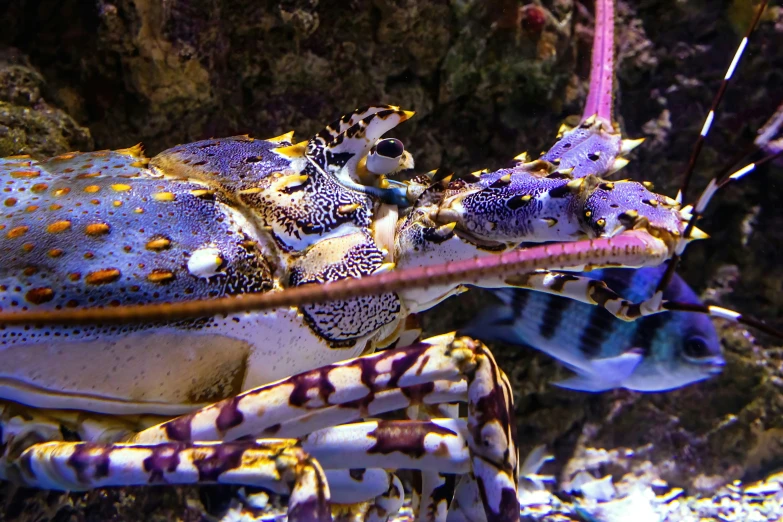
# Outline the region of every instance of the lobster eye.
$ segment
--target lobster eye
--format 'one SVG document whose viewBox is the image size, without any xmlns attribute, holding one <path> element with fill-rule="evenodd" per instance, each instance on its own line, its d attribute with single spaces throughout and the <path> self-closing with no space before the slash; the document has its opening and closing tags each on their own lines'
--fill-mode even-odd
<svg viewBox="0 0 783 522">
<path fill-rule="evenodd" d="M 388 138 L 377 141 L 368 155 L 366 164 L 367 170 L 374 174 L 378 175 L 389 174 L 399 169 L 404 161 L 404 146 L 401 141 L 392 138 Z"/>
<path fill-rule="evenodd" d="M 695 359 L 708 357 L 712 355 L 708 344 L 704 338 L 694 336 L 689 338 L 686 340 L 683 348 L 683 352 L 685 356 Z"/>
<path fill-rule="evenodd" d="M 399 158 L 402 154 L 404 150 L 404 146 L 401 141 L 391 138 L 378 141 L 374 150 L 381 156 L 389 158 Z"/>
</svg>

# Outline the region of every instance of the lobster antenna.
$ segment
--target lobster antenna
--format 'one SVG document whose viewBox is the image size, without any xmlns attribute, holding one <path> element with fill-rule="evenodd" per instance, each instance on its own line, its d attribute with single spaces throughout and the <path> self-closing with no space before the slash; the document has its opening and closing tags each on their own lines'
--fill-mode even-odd
<svg viewBox="0 0 783 522">
<path fill-rule="evenodd" d="M 722 179 L 713 178 L 703 192 L 693 209 L 690 218 L 674 252 L 668 264 L 667 269 L 658 284 L 656 289 L 656 293 L 662 293 L 671 280 L 676 269 L 679 261 L 695 226 L 696 221 L 703 215 L 704 211 L 714 195 L 718 190 L 734 180 L 738 180 L 755 170 L 766 163 L 775 159 L 783 155 L 783 150 L 778 150 L 756 162 L 751 162 Z"/>
<path fill-rule="evenodd" d="M 106 308 L 100 307 L 52 311 L 0 312 L 0 325 L 93 324 L 125 324 L 129 323 L 189 320 L 223 314 L 230 314 L 312 304 L 406 290 L 406 289 L 460 283 L 465 284 L 476 283 L 484 279 L 545 269 L 559 269 L 587 265 L 603 265 L 619 261 L 632 266 L 644 266 L 657 261 L 650 257 L 656 241 L 646 231 L 634 230 L 614 237 L 563 243 L 547 244 L 485 257 L 450 262 L 443 265 L 416 267 L 380 273 L 356 279 L 349 278 L 323 284 L 308 284 L 279 291 L 172 303 L 133 305 Z M 658 262 L 669 252 L 657 252 Z"/>
<path fill-rule="evenodd" d="M 673 276 L 678 261 L 696 222 L 717 190 L 723 187 L 732 181 L 740 179 L 764 164 L 777 158 L 783 156 L 783 148 L 767 156 L 756 162 L 750 163 L 719 181 L 716 177 L 712 179 L 702 194 L 693 210 L 682 237 L 657 288 L 654 296 L 651 300 L 659 298 Z M 751 327 L 778 338 L 783 339 L 783 332 L 772 327 L 760 320 L 728 309 L 716 306 L 687 303 L 675 301 L 663 301 L 660 307 L 672 311 L 686 311 L 702 313 L 715 317 L 726 319 Z"/>
<path fill-rule="evenodd" d="M 582 122 L 593 116 L 606 121 L 611 125 L 612 119 L 613 86 L 614 74 L 614 2 L 610 0 L 596 0 L 594 39 L 591 58 L 590 86 L 582 117 Z"/>
<path fill-rule="evenodd" d="M 717 108 L 723 98 L 725 92 L 729 82 L 734 73 L 747 45 L 750 36 L 755 29 L 761 17 L 767 6 L 768 0 L 762 0 L 751 24 L 748 28 L 736 51 L 732 60 L 726 72 L 719 88 L 713 100 L 699 135 L 694 145 L 684 176 L 683 182 L 677 198 L 681 202 L 686 200 L 687 193 L 692 176 L 695 169 L 695 165 L 707 136 L 711 128 Z"/>
<path fill-rule="evenodd" d="M 685 199 L 690 181 L 694 171 L 696 162 L 712 125 L 716 109 L 723 97 L 729 82 L 734 73 L 745 50 L 750 36 L 755 29 L 769 0 L 762 0 L 750 26 L 739 45 L 719 87 L 693 149 L 684 177 L 683 184 L 676 198 L 681 204 Z M 670 282 L 677 267 L 683 250 L 691 236 L 696 220 L 701 216 L 704 209 L 714 193 L 719 187 L 725 185 L 726 181 L 722 185 L 718 185 L 719 178 L 713 178 L 696 205 L 678 246 L 670 260 L 666 270 L 656 289 L 656 293 L 662 293 Z M 743 175 L 753 170 L 757 165 L 751 163 L 739 171 L 740 172 L 750 167 Z M 735 173 L 724 179 L 729 180 L 733 178 Z"/>
<path fill-rule="evenodd" d="M 760 320 L 723 307 L 674 301 L 667 301 L 662 304 L 662 308 L 671 311 L 678 311 L 702 313 L 711 316 L 725 319 L 754 328 L 764 333 L 778 338 L 783 340 L 783 332 L 775 328 Z"/>
</svg>

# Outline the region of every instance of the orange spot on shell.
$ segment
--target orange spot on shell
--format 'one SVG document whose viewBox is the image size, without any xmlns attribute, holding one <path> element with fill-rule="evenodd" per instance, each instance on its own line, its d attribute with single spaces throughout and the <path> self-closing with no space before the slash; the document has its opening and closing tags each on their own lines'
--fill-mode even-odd
<svg viewBox="0 0 783 522">
<path fill-rule="evenodd" d="M 110 229 L 109 225 L 105 223 L 91 223 L 86 226 L 85 231 L 88 235 L 95 236 L 101 235 L 109 233 Z"/>
<path fill-rule="evenodd" d="M 62 205 L 57 204 L 53 204 L 49 206 L 49 210 L 54 211 L 58 210 L 62 208 Z"/>
<path fill-rule="evenodd" d="M 14 206 L 19 201 L 15 198 L 11 197 L 5 200 L 4 203 L 5 206 L 10 207 Z"/>
<path fill-rule="evenodd" d="M 48 189 L 48 185 L 45 183 L 37 183 L 32 186 L 31 189 L 34 193 L 38 193 L 46 191 Z"/>
<path fill-rule="evenodd" d="M 46 227 L 47 232 L 52 233 L 60 233 L 66 231 L 71 228 L 71 222 L 67 220 L 62 220 L 52 223 Z"/>
<path fill-rule="evenodd" d="M 111 185 L 111 187 L 114 191 L 118 192 L 122 192 L 127 191 L 131 189 L 131 186 L 126 184 L 115 184 Z"/>
<path fill-rule="evenodd" d="M 84 191 L 88 193 L 96 193 L 100 191 L 101 187 L 97 185 L 89 185 L 84 188 Z"/>
<path fill-rule="evenodd" d="M 39 207 L 40 206 L 34 205 L 30 205 L 25 209 L 27 213 L 28 212 L 32 212 L 36 211 Z"/>
<path fill-rule="evenodd" d="M 81 273 L 70 273 L 68 276 L 69 280 L 73 282 L 79 281 L 81 278 Z"/>
<path fill-rule="evenodd" d="M 169 270 L 161 269 L 155 269 L 147 276 L 147 280 L 153 283 L 165 283 L 170 281 L 174 279 L 174 273 Z"/>
<path fill-rule="evenodd" d="M 26 233 L 30 228 L 27 226 L 19 226 L 9 230 L 7 234 L 7 238 L 11 239 L 20 237 Z"/>
<path fill-rule="evenodd" d="M 55 258 L 59 257 L 63 255 L 63 250 L 55 248 L 48 250 L 48 253 L 49 257 Z"/>
<path fill-rule="evenodd" d="M 30 243 L 26 243 L 22 245 L 22 250 L 27 253 L 31 252 L 34 248 L 34 244 Z"/>
<path fill-rule="evenodd" d="M 160 192 L 152 195 L 153 199 L 158 200 L 156 201 L 168 202 L 173 201 L 175 200 L 175 196 L 173 193 L 169 192 Z"/>
<path fill-rule="evenodd" d="M 85 282 L 88 284 L 99 285 L 111 283 L 120 278 L 121 272 L 117 269 L 112 268 L 110 269 L 104 269 L 89 273 L 85 278 Z"/>
<path fill-rule="evenodd" d="M 113 201 L 113 207 L 118 207 L 122 206 L 122 201 L 117 200 Z"/>
<path fill-rule="evenodd" d="M 71 159 L 75 157 L 77 153 L 67 153 L 54 157 L 53 160 L 62 161 Z"/>
<path fill-rule="evenodd" d="M 80 174 L 76 176 L 76 179 L 84 179 L 97 177 L 101 175 L 101 171 L 96 171 L 98 172 L 93 172 Z M 92 165 L 83 167 L 84 168 L 88 168 Z"/>
<path fill-rule="evenodd" d="M 35 170 L 22 170 L 18 171 L 13 171 L 10 173 L 11 177 L 19 179 L 25 179 L 34 178 L 40 176 L 40 172 Z"/>
<path fill-rule="evenodd" d="M 169 248 L 172 242 L 166 237 L 159 236 L 152 239 L 148 242 L 145 246 L 148 250 L 159 251 Z"/>
<path fill-rule="evenodd" d="M 28 266 L 23 270 L 23 274 L 28 277 L 33 275 L 37 273 L 39 270 L 37 267 L 33 266 Z"/>
<path fill-rule="evenodd" d="M 35 288 L 28 291 L 25 295 L 25 300 L 31 303 L 38 305 L 52 300 L 54 296 L 54 293 L 52 289 L 47 287 L 40 288 Z"/>
<path fill-rule="evenodd" d="M 65 188 L 61 188 L 54 191 L 54 196 L 58 197 L 63 196 L 68 194 L 71 190 L 69 187 L 63 187 Z"/>
</svg>

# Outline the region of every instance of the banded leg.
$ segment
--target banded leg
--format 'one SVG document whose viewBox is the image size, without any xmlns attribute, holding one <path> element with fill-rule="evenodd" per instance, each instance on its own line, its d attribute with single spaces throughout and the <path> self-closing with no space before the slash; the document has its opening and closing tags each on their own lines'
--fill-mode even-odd
<svg viewBox="0 0 783 522">
<path fill-rule="evenodd" d="M 302 449 L 296 441 L 279 440 L 275 441 L 251 441 L 220 443 L 165 443 L 154 445 L 124 444 L 99 444 L 84 442 L 55 442 L 36 444 L 25 450 L 15 463 L 15 478 L 30 487 L 75 491 L 100 487 L 160 484 L 207 484 L 211 483 L 253 485 L 281 494 L 289 494 L 289 520 L 303 522 L 331 520 L 328 485 L 323 471 L 318 463 Z"/>
<path fill-rule="evenodd" d="M 559 296 L 602 308 L 617 318 L 626 321 L 631 321 L 654 314 L 670 311 L 695 312 L 751 326 L 776 337 L 781 337 L 783 334 L 775 328 L 753 318 L 719 306 L 669 300 L 664 298 L 665 290 L 656 290 L 651 297 L 639 302 L 628 300 L 619 295 L 602 281 L 571 273 L 542 271 L 538 271 L 527 274 L 505 278 L 507 286 L 526 289 Z"/>
<path fill-rule="evenodd" d="M 467 381 L 468 417 L 467 441 L 473 472 L 483 493 L 484 506 L 491 520 L 518 520 L 519 510 L 516 494 L 517 474 L 517 451 L 515 446 L 511 391 L 508 381 L 484 345 L 469 338 L 457 338 L 453 333 L 432 338 L 417 345 L 357 358 L 304 373 L 258 388 L 140 432 L 132 441 L 150 443 L 165 441 L 228 440 L 264 433 L 277 434 L 283 426 L 298 422 L 309 422 L 314 418 L 333 426 L 336 421 L 318 413 L 330 409 L 350 410 L 358 418 L 428 402 L 431 393 L 443 393 L 449 403 L 465 399 L 459 386 L 452 387 L 439 383 Z"/>
<path fill-rule="evenodd" d="M 420 490 L 421 508 L 415 520 L 435 520 L 445 522 L 449 503 L 453 493 L 454 473 L 469 473 L 471 464 L 467 440 L 469 435 L 466 421 L 457 419 L 435 419 L 426 421 L 373 421 L 329 428 L 310 434 L 302 440 L 303 448 L 317 459 L 325 469 L 344 467 L 346 462 L 359 466 L 414 469 L 421 472 L 423 480 Z M 333 495 L 336 499 L 336 488 L 327 470 Z"/>
<path fill-rule="evenodd" d="M 437 471 L 426 470 L 419 473 L 420 479 L 419 483 L 413 485 L 416 489 L 414 501 L 414 510 L 417 522 L 446 522 L 450 503 L 453 498 L 457 476 L 453 474 L 437 472 Z"/>
<path fill-rule="evenodd" d="M 449 505 L 453 497 L 457 477 L 453 474 L 449 474 L 431 470 L 422 470 L 415 473 L 413 485 L 414 492 L 412 502 L 412 506 L 416 522 L 445 522 L 448 514 Z M 431 420 L 432 416 L 439 417 L 443 416 L 456 419 L 459 415 L 459 404 L 440 404 L 432 407 L 410 408 L 407 412 L 410 418 L 417 418 L 421 420 Z"/>
<path fill-rule="evenodd" d="M 508 277 L 504 280 L 508 286 L 536 291 L 563 297 L 587 304 L 601 307 L 619 319 L 626 321 L 632 321 L 645 316 L 666 311 L 663 305 L 662 294 L 657 294 L 653 298 L 639 303 L 635 303 L 622 297 L 609 287 L 603 281 L 571 273 L 543 271 L 538 271 L 532 273 Z"/>
</svg>

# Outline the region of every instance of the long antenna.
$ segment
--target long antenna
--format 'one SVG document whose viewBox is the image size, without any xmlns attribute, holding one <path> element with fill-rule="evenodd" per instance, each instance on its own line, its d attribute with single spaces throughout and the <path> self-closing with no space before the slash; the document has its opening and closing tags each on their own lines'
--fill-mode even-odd
<svg viewBox="0 0 783 522">
<path fill-rule="evenodd" d="M 582 122 L 594 115 L 612 124 L 612 111 L 614 68 L 614 2 L 610 0 L 596 0 L 595 30 L 591 61 L 590 86 L 582 118 Z"/>
<path fill-rule="evenodd" d="M 184 320 L 220 315 L 304 305 L 385 293 L 403 291 L 407 289 L 459 283 L 465 284 L 476 283 L 484 279 L 531 272 L 543 269 L 559 269 L 587 265 L 601 266 L 618 262 L 633 266 L 645 266 L 659 262 L 669 255 L 667 249 L 660 251 L 655 247 L 661 243 L 643 230 L 632 230 L 614 237 L 543 245 L 479 258 L 450 262 L 443 265 L 416 267 L 382 273 L 355 279 L 351 278 L 322 284 L 308 284 L 279 291 L 173 303 L 134 305 L 110 308 L 96 307 L 70 310 L 44 311 L 0 312 L 0 325 L 93 324 L 119 324 Z"/>
<path fill-rule="evenodd" d="M 683 181 L 678 198 L 680 202 L 687 201 L 687 193 L 692 176 L 695 169 L 695 165 L 707 136 L 710 130 L 715 116 L 715 112 L 723 97 L 729 82 L 732 77 L 745 50 L 750 36 L 755 29 L 761 17 L 767 6 L 768 0 L 762 0 L 751 24 L 748 28 L 736 51 L 732 60 L 726 72 L 719 88 L 713 99 L 711 106 L 703 125 L 700 133 L 694 145 L 684 176 Z"/>
<path fill-rule="evenodd" d="M 750 26 L 739 45 L 719 87 L 693 149 L 684 177 L 682 186 L 677 197 L 681 203 L 686 200 L 687 192 L 695 167 L 696 162 L 713 123 L 715 112 L 720 102 L 746 48 L 750 36 L 757 26 L 762 14 L 766 8 L 768 0 L 762 0 Z M 743 176 L 735 178 L 735 173 L 722 180 L 714 177 L 696 205 L 691 218 L 682 236 L 682 246 L 686 244 L 695 226 L 695 222 L 702 214 L 704 209 L 716 190 L 732 179 L 738 179 Z M 666 288 L 671 280 L 679 262 L 682 252 L 678 249 L 670 260 L 666 271 L 662 277 L 656 289 L 656 293 L 661 292 Z M 751 164 L 738 171 L 751 167 L 743 175 L 752 170 L 760 164 Z"/>
</svg>

